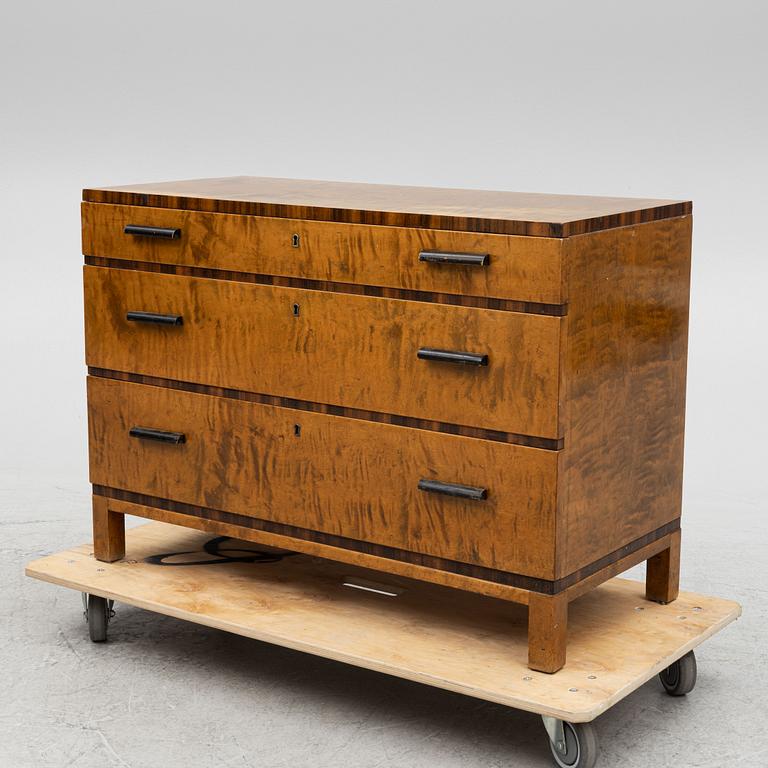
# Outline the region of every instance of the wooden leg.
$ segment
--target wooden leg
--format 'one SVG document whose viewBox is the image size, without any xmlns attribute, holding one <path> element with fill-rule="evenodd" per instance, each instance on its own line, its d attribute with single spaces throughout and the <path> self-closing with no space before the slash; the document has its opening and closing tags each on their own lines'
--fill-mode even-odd
<svg viewBox="0 0 768 768">
<path fill-rule="evenodd" d="M 670 546 L 656 555 L 647 560 L 646 589 L 646 599 L 664 604 L 674 601 L 677 597 L 679 592 L 680 549 L 681 535 L 679 530 L 670 535 Z"/>
<path fill-rule="evenodd" d="M 531 593 L 528 608 L 529 613 L 528 624 L 528 667 L 533 670 L 549 673 L 555 673 L 565 665 L 566 657 L 568 601 L 565 595 L 551 596 Z"/>
<path fill-rule="evenodd" d="M 125 537 L 124 514 L 111 511 L 109 507 L 109 500 L 104 497 L 93 495 L 93 521 L 94 555 L 99 561 L 112 562 L 122 559 L 125 554 Z"/>
</svg>

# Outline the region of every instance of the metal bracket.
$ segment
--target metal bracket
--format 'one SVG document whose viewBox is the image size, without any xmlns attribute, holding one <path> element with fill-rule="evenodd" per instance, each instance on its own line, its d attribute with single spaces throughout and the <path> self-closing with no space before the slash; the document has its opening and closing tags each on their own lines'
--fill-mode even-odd
<svg viewBox="0 0 768 768">
<path fill-rule="evenodd" d="M 563 721 L 560 719 L 548 716 L 542 715 L 543 724 L 552 743 L 559 754 L 565 755 L 567 751 Z"/>
<path fill-rule="evenodd" d="M 83 614 L 85 622 L 88 623 L 88 604 L 89 594 L 82 591 L 81 595 L 84 609 Z M 107 603 L 108 607 L 107 614 L 107 625 L 110 621 L 115 615 L 114 606 L 114 600 L 108 599 Z"/>
</svg>

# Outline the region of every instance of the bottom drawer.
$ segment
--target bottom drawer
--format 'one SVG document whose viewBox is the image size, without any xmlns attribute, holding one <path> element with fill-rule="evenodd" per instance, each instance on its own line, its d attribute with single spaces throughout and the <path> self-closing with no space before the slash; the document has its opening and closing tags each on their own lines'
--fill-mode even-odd
<svg viewBox="0 0 768 768">
<path fill-rule="evenodd" d="M 356 540 L 544 579 L 554 579 L 554 557 L 557 453 L 540 449 L 108 379 L 88 377 L 90 465 L 91 483 L 261 519 Z"/>
</svg>

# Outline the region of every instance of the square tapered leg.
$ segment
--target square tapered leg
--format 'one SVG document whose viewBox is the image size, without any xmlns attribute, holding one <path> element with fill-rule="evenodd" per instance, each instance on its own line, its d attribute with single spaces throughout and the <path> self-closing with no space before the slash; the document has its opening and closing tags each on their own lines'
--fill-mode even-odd
<svg viewBox="0 0 768 768">
<path fill-rule="evenodd" d="M 93 524 L 94 554 L 97 560 L 107 562 L 112 562 L 122 559 L 125 554 L 125 535 L 124 514 L 109 510 L 109 500 L 105 497 L 93 495 Z"/>
<path fill-rule="evenodd" d="M 679 530 L 670 535 L 670 546 L 647 561 L 646 586 L 646 599 L 664 604 L 674 601 L 677 597 L 679 592 L 679 580 L 681 535 Z"/>
<path fill-rule="evenodd" d="M 549 673 L 553 673 L 564 667 L 566 656 L 568 601 L 564 595 L 554 596 L 531 593 L 528 608 L 529 613 L 528 624 L 528 667 L 533 670 Z"/>
</svg>

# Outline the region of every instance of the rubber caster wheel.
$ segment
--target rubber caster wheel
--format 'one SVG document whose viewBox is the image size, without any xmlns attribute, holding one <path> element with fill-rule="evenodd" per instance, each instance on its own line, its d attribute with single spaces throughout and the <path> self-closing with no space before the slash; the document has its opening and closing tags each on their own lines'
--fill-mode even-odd
<svg viewBox="0 0 768 768">
<path fill-rule="evenodd" d="M 687 654 L 664 670 L 659 675 L 660 680 L 667 694 L 674 696 L 683 696 L 689 693 L 694 689 L 697 679 L 697 665 L 695 655 L 693 651 L 689 651 Z"/>
<path fill-rule="evenodd" d="M 550 747 L 554 763 L 561 768 L 592 768 L 596 765 L 599 753 L 599 749 L 596 731 L 592 723 L 578 723 L 574 724 L 564 721 L 559 721 L 554 718 L 543 718 L 550 740 Z"/>
<path fill-rule="evenodd" d="M 114 613 L 113 608 L 114 601 L 94 595 L 83 595 L 85 607 L 85 617 L 88 624 L 89 635 L 91 642 L 105 642 L 107 639 L 107 630 L 110 619 Z"/>
</svg>

